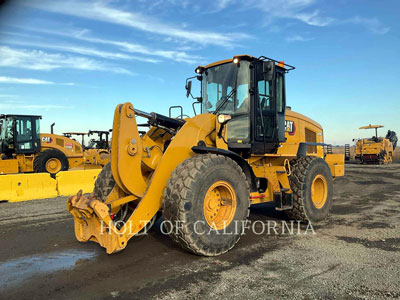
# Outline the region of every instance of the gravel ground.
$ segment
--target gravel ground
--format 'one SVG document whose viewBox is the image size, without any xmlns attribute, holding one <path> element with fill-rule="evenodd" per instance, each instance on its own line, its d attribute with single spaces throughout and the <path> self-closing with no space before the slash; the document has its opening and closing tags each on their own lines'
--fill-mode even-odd
<svg viewBox="0 0 400 300">
<path fill-rule="evenodd" d="M 70 299 L 130 299 L 139 298 L 172 299 L 201 298 L 292 299 L 400 299 L 400 163 L 388 166 L 365 166 L 353 164 L 346 165 L 346 176 L 336 180 L 332 213 L 326 222 L 313 226 L 315 233 L 304 225 L 299 230 L 295 224 L 294 236 L 282 231 L 281 220 L 286 220 L 284 214 L 275 211 L 269 203 L 252 207 L 250 220 L 258 224 L 276 221 L 278 235 L 272 231 L 258 235 L 249 231 L 243 236 L 235 248 L 226 254 L 215 258 L 199 257 L 183 251 L 161 232 L 158 222 L 148 236 L 130 241 L 127 248 L 120 253 L 109 255 L 95 243 L 78 243 L 74 236 L 72 218 L 65 210 L 65 198 L 59 198 L 17 203 L 0 203 L 0 299 L 41 299 L 45 298 Z M 257 227 L 259 233 L 263 227 Z"/>
</svg>

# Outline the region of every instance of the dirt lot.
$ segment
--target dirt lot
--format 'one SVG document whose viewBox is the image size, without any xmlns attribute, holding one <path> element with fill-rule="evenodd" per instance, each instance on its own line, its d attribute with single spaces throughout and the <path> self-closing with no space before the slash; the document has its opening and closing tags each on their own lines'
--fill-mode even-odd
<svg viewBox="0 0 400 300">
<path fill-rule="evenodd" d="M 149 235 L 139 240 L 131 241 L 125 251 L 112 255 L 106 255 L 104 249 L 93 243 L 80 244 L 74 238 L 72 218 L 65 210 L 65 199 L 61 198 L 18 203 L 0 203 L 0 299 L 102 299 L 119 298 L 126 299 L 152 297 L 162 299 L 203 298 L 280 298 L 311 299 L 318 298 L 373 299 L 400 299 L 400 163 L 389 166 L 374 166 L 346 165 L 346 177 L 336 180 L 334 203 L 331 215 L 327 221 L 314 227 L 315 234 L 302 227 L 299 234 L 292 235 L 271 232 L 257 235 L 248 231 L 232 251 L 216 258 L 199 257 L 183 251 L 160 232 L 160 227 L 156 225 Z M 272 205 L 261 205 L 253 208 L 250 217 L 252 221 L 259 220 L 266 222 L 273 219 L 279 223 L 285 216 L 274 211 Z"/>
</svg>

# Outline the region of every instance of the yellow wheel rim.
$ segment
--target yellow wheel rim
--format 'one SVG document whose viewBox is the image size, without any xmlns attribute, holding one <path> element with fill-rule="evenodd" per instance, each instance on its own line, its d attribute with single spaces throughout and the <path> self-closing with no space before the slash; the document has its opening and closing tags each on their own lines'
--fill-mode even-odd
<svg viewBox="0 0 400 300">
<path fill-rule="evenodd" d="M 324 176 L 320 175 L 317 175 L 314 179 L 312 183 L 311 191 L 311 195 L 312 201 L 315 207 L 318 209 L 322 208 L 325 204 L 327 199 L 328 190 L 327 186 L 327 182 Z"/>
<path fill-rule="evenodd" d="M 214 183 L 208 190 L 205 195 L 203 209 L 205 218 L 208 225 L 212 228 L 216 230 L 221 230 L 227 227 L 232 221 L 234 217 L 236 211 L 237 203 L 236 195 L 234 190 L 232 186 L 227 182 L 222 180 Z"/>
<path fill-rule="evenodd" d="M 61 161 L 59 159 L 55 158 L 50 158 L 46 163 L 46 171 L 50 173 L 56 173 L 60 171 L 62 167 Z"/>
</svg>

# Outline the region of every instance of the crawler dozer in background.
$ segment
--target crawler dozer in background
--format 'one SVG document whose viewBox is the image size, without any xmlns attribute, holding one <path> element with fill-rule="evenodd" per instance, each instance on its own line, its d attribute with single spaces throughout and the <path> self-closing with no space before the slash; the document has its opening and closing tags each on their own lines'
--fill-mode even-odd
<svg viewBox="0 0 400 300">
<path fill-rule="evenodd" d="M 81 192 L 67 200 L 67 210 L 74 216 L 75 236 L 80 242 L 91 241 L 99 243 L 109 254 L 125 248 L 129 239 L 149 229 L 161 211 L 164 218 L 163 229 L 169 233 L 173 240 L 189 251 L 200 255 L 213 256 L 222 254 L 233 248 L 243 233 L 251 204 L 274 202 L 276 209 L 287 213 L 290 218 L 302 221 L 318 222 L 326 218 L 332 205 L 333 177 L 344 176 L 344 155 L 323 153 L 323 129 L 318 123 L 286 107 L 285 73 L 295 68 L 269 58 L 240 55 L 233 58 L 198 67 L 195 78 L 201 82 L 201 97 L 196 98 L 202 108 L 201 114 L 183 120 L 170 118 L 156 113 L 147 113 L 134 108 L 130 102 L 116 106 L 114 115 L 111 163 L 105 166 L 99 175 L 93 193 L 87 198 Z M 140 135 L 135 115 L 148 119 L 149 130 L 144 134 Z M 187 95 L 191 95 L 192 81 L 186 83 Z"/>
<path fill-rule="evenodd" d="M 81 145 L 77 142 L 64 136 L 53 134 L 53 124 L 51 128 L 51 134 L 44 133 L 40 133 L 40 122 L 41 116 L 29 115 L 10 115 L 0 115 L 1 128 L 0 139 L 1 160 L 0 161 L 0 174 L 6 174 L 32 172 L 48 172 L 53 176 L 60 171 L 64 171 L 79 165 L 83 163 L 83 150 Z"/>
<path fill-rule="evenodd" d="M 356 140 L 355 151 L 355 159 L 359 161 L 364 164 L 388 164 L 392 162 L 394 153 L 397 143 L 397 134 L 393 131 L 389 130 L 385 138 L 381 137 L 378 137 L 377 129 L 385 126 L 379 125 L 372 125 L 370 124 L 367 126 L 360 127 L 360 129 L 375 129 L 375 134 L 372 138 L 368 138 L 360 139 Z"/>
</svg>

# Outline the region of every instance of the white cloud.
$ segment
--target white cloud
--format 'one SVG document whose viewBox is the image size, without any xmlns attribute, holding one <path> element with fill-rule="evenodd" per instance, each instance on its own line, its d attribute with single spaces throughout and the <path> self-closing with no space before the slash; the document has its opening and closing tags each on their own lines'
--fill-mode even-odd
<svg viewBox="0 0 400 300">
<path fill-rule="evenodd" d="M 176 26 L 164 23 L 158 20 L 142 14 L 136 11 L 135 12 L 123 10 L 110 6 L 107 1 L 101 1 L 87 2 L 72 0 L 67 1 L 34 1 L 24 2 L 24 4 L 43 10 L 63 14 L 110 23 L 127 26 L 142 31 L 149 32 L 155 34 L 168 36 L 202 44 L 207 44 L 223 46 L 231 46 L 239 40 L 244 39 L 250 36 L 243 33 L 220 33 L 209 31 L 196 31 L 186 30 Z"/>
<path fill-rule="evenodd" d="M 330 17 L 322 17 L 319 10 L 315 10 L 311 12 L 304 11 L 309 8 L 316 3 L 316 0 L 276 0 L 272 1 L 268 0 L 249 0 L 251 1 L 247 4 L 251 7 L 259 9 L 267 13 L 267 17 L 278 18 L 285 18 L 298 20 L 309 25 L 322 27 L 328 25 L 334 21 L 334 19 Z"/>
<path fill-rule="evenodd" d="M 386 34 L 390 29 L 390 27 L 384 26 L 381 21 L 375 18 L 365 18 L 357 16 L 346 20 L 342 20 L 328 16 L 324 16 L 319 9 L 313 9 L 313 6 L 316 6 L 318 0 L 248 0 L 245 7 L 254 9 L 255 8 L 265 12 L 269 21 L 274 18 L 286 18 L 300 21 L 311 26 L 323 27 L 328 26 L 348 24 L 355 24 L 363 26 L 369 31 L 376 34 Z"/>
<path fill-rule="evenodd" d="M 93 70 L 107 71 L 125 74 L 131 74 L 133 73 L 123 68 L 111 66 L 101 62 L 83 57 L 62 55 L 63 54 L 54 54 L 48 53 L 38 50 L 16 49 L 5 46 L 1 46 L 0 49 L 0 66 L 37 70 L 46 70 L 46 71 L 63 68 L 86 70 L 95 71 Z"/>
<path fill-rule="evenodd" d="M 10 44 L 26 46 L 42 48 L 46 49 L 59 50 L 59 51 L 75 53 L 83 55 L 98 57 L 106 59 L 117 60 L 135 60 L 153 63 L 157 63 L 161 61 L 151 58 L 147 58 L 134 56 L 116 52 L 109 52 L 96 49 L 77 46 L 71 45 L 62 45 L 47 43 L 40 43 L 24 41 L 9 41 Z"/>
<path fill-rule="evenodd" d="M 390 27 L 384 26 L 378 19 L 374 18 L 364 18 L 357 16 L 350 19 L 343 21 L 343 23 L 350 23 L 363 26 L 364 27 L 369 31 L 376 34 L 386 34 L 390 29 Z"/>
<path fill-rule="evenodd" d="M 313 40 L 313 38 L 307 38 L 299 34 L 293 34 L 295 35 L 288 36 L 285 40 L 289 42 L 304 42 Z"/>
<path fill-rule="evenodd" d="M 211 7 L 212 6 L 211 10 L 204 12 L 206 13 L 210 13 L 210 14 L 219 12 L 222 10 L 223 10 L 229 6 L 233 5 L 235 1 L 236 0 L 215 0 L 217 1 L 212 1 Z"/>
<path fill-rule="evenodd" d="M 103 39 L 98 38 L 90 37 L 83 33 L 78 35 L 73 35 L 73 37 L 82 40 L 93 43 L 105 44 L 119 47 L 121 50 L 132 53 L 138 53 L 151 56 L 155 56 L 180 62 L 191 63 L 195 63 L 202 59 L 202 57 L 194 55 L 190 55 L 183 51 L 169 50 L 151 49 L 142 45 L 124 41 L 119 41 Z"/>
<path fill-rule="evenodd" d="M 297 19 L 309 25 L 322 27 L 326 26 L 330 24 L 335 20 L 334 18 L 326 17 L 321 17 L 320 14 L 319 10 L 315 10 L 314 12 L 310 13 L 299 13 L 294 16 Z"/>
<path fill-rule="evenodd" d="M 132 53 L 136 53 L 148 56 L 152 56 L 165 59 L 193 64 L 198 63 L 205 58 L 197 55 L 193 55 L 181 50 L 163 50 L 154 48 L 150 48 L 140 44 L 124 41 L 120 41 L 98 38 L 89 36 L 90 31 L 86 29 L 66 30 L 62 31 L 28 27 L 22 27 L 21 29 L 53 35 L 56 35 L 66 37 L 97 44 L 104 44 L 118 47 L 122 51 Z M 92 49 L 83 48 L 76 49 L 76 47 L 70 48 L 70 50 L 80 51 L 88 53 L 93 53 Z M 159 59 L 151 58 L 141 58 L 141 60 L 152 62 L 159 62 Z M 102 51 L 102 53 L 95 53 L 99 55 L 108 56 L 109 52 Z M 125 55 L 120 52 L 119 57 L 128 57 L 131 55 Z M 49 47 L 55 47 L 59 48 L 60 46 L 49 45 Z M 8 34 L 13 34 L 9 32 Z"/>
<path fill-rule="evenodd" d="M 44 85 L 55 84 L 54 82 L 50 81 L 42 80 L 38 79 L 26 78 L 18 78 L 12 77 L 0 76 L 0 83 L 22 84 L 27 84 Z"/>
<path fill-rule="evenodd" d="M 51 81 L 29 78 L 19 78 L 3 76 L 0 76 L 0 83 L 17 84 L 23 84 L 44 85 L 52 85 L 56 84 L 58 85 L 73 86 L 77 84 L 71 82 L 63 83 L 58 83 Z M 18 96 L 16 95 L 0 95 L 0 98 L 15 98 Z"/>
</svg>

